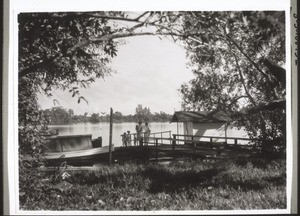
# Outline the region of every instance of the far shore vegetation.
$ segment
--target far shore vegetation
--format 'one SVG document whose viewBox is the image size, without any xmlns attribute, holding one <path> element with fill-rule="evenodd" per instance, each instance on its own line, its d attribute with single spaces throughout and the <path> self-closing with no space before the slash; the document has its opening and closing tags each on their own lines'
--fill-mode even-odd
<svg viewBox="0 0 300 216">
<path fill-rule="evenodd" d="M 66 109 L 62 107 L 54 107 L 50 109 L 42 110 L 43 114 L 47 120 L 47 124 L 52 125 L 72 124 L 75 123 L 85 123 L 89 122 L 94 123 L 105 122 L 109 122 L 110 118 L 110 115 L 105 113 L 96 113 L 88 114 L 88 113 L 76 115 L 72 109 Z M 114 122 L 136 122 L 140 121 L 151 122 L 170 122 L 172 115 L 164 112 L 159 112 L 151 113 L 150 108 L 146 107 L 144 109 L 142 105 L 137 105 L 134 115 L 123 115 L 121 112 L 117 111 L 114 112 L 113 115 Z"/>
</svg>

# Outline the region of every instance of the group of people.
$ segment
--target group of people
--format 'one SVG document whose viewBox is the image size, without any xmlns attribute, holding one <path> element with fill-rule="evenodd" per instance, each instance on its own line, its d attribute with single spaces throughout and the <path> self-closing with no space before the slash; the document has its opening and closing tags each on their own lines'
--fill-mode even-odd
<svg viewBox="0 0 300 216">
<path fill-rule="evenodd" d="M 149 141 L 150 134 L 151 132 L 148 122 L 147 121 L 143 127 L 142 122 L 138 122 L 138 123 L 135 128 L 136 130 L 136 134 L 134 134 L 134 146 L 136 146 L 138 142 L 139 146 L 148 145 Z M 124 147 L 132 145 L 131 144 L 131 136 L 130 131 L 127 131 L 127 133 L 125 132 L 121 135 L 122 137 L 122 143 Z"/>
<path fill-rule="evenodd" d="M 127 133 L 125 132 L 121 135 L 122 137 L 122 146 L 124 147 L 132 145 L 131 144 L 131 136 L 130 131 L 127 131 Z"/>
<path fill-rule="evenodd" d="M 143 127 L 141 122 L 139 122 L 137 126 L 136 124 L 136 134 L 137 134 L 136 138 L 139 144 L 139 146 L 143 146 L 143 144 L 148 145 L 150 135 L 151 131 L 148 123 L 147 121 Z M 136 146 L 136 141 L 135 144 Z"/>
</svg>

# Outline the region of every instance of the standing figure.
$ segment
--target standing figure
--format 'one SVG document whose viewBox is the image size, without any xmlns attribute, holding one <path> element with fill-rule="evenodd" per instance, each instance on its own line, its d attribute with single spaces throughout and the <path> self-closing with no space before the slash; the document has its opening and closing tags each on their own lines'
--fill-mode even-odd
<svg viewBox="0 0 300 216">
<path fill-rule="evenodd" d="M 137 140 L 137 136 L 138 135 L 134 134 L 134 139 L 133 143 L 134 141 L 134 146 L 136 146 Z"/>
<path fill-rule="evenodd" d="M 127 131 L 126 140 L 127 146 L 131 146 L 131 136 L 130 131 Z"/>
<path fill-rule="evenodd" d="M 151 131 L 149 126 L 147 121 L 145 124 L 145 126 L 144 139 L 145 145 L 148 145 L 150 135 Z"/>
<path fill-rule="evenodd" d="M 121 135 L 122 139 L 122 145 L 123 147 L 127 146 L 126 140 L 127 134 L 126 136 L 126 132 L 125 132 Z"/>
<path fill-rule="evenodd" d="M 140 121 L 136 127 L 137 137 L 137 141 L 139 142 L 139 146 L 142 146 L 143 145 L 143 141 L 142 130 L 143 132 L 142 124 Z"/>
</svg>

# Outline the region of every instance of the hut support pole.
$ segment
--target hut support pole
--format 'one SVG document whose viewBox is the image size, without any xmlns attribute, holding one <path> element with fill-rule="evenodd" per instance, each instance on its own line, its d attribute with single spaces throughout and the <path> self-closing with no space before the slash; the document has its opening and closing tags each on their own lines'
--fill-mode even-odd
<svg viewBox="0 0 300 216">
<path fill-rule="evenodd" d="M 226 121 L 225 126 L 225 144 L 227 144 L 227 133 L 228 123 Z"/>
<path fill-rule="evenodd" d="M 112 137 L 113 129 L 112 131 L 113 125 L 113 110 L 114 109 L 110 108 L 110 122 L 109 137 L 109 163 L 108 161 L 109 166 L 111 166 L 112 160 Z"/>
<path fill-rule="evenodd" d="M 234 141 L 235 146 L 237 146 L 238 142 L 237 138 L 236 140 L 235 138 Z"/>
<path fill-rule="evenodd" d="M 196 142 L 194 141 L 194 137 L 192 137 L 193 153 L 193 154 L 196 159 Z"/>
<path fill-rule="evenodd" d="M 155 148 L 156 154 L 155 152 L 156 158 L 156 162 L 158 162 L 158 138 L 156 138 L 155 141 Z"/>
<path fill-rule="evenodd" d="M 172 148 L 173 157 L 175 157 L 175 150 L 176 140 L 176 136 L 177 135 L 173 134 Z"/>
</svg>

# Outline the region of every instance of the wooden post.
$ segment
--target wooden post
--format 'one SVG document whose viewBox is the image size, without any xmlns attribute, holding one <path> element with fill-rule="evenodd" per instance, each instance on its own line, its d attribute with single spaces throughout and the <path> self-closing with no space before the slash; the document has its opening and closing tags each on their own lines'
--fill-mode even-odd
<svg viewBox="0 0 300 216">
<path fill-rule="evenodd" d="M 237 139 L 234 139 L 234 143 L 236 147 L 238 143 L 237 140 Z"/>
<path fill-rule="evenodd" d="M 113 110 L 114 109 L 110 108 L 110 122 L 109 137 L 109 164 L 108 162 L 109 166 L 111 166 L 112 158 L 112 136 L 113 130 L 112 132 L 113 120 Z"/>
<path fill-rule="evenodd" d="M 196 157 L 196 142 L 194 142 L 194 138 L 192 135 L 191 141 L 192 139 L 193 151 L 194 157 Z"/>
<path fill-rule="evenodd" d="M 217 156 L 219 157 L 221 154 L 221 150 L 219 144 L 217 147 Z"/>
<path fill-rule="evenodd" d="M 210 146 L 212 150 L 213 147 L 213 138 L 211 136 L 210 141 Z"/>
<path fill-rule="evenodd" d="M 227 131 L 228 123 L 226 121 L 225 126 L 225 144 L 227 144 Z"/>
<path fill-rule="evenodd" d="M 172 148 L 173 156 L 175 154 L 175 150 L 176 140 L 176 136 L 177 135 L 173 134 Z"/>
<path fill-rule="evenodd" d="M 135 133 L 133 136 L 134 147 L 135 146 L 136 146 L 137 141 L 137 137 Z"/>
<path fill-rule="evenodd" d="M 155 141 L 155 145 L 156 147 L 155 146 L 156 154 L 156 162 L 158 162 L 158 138 L 156 138 Z"/>
</svg>

